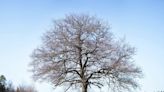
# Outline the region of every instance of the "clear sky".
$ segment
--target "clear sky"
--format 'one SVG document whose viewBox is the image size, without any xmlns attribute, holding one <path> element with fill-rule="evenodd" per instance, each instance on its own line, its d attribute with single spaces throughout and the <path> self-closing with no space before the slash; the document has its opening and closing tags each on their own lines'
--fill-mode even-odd
<svg viewBox="0 0 164 92">
<path fill-rule="evenodd" d="M 37 89 L 41 92 L 60 92 L 59 90 L 53 91 L 47 83 L 38 83 L 32 82 L 31 77 L 31 73 L 27 71 L 30 69 L 28 65 L 30 61 L 31 63 L 30 55 L 34 49 L 41 43 L 41 38 L 42 34 L 51 28 L 53 23 L 51 22 L 55 19 L 63 18 L 66 14 L 73 13 L 85 13 L 99 17 L 110 23 L 112 28 L 111 31 L 118 37 L 126 37 L 126 39 L 129 43 L 137 48 L 137 53 L 134 58 L 136 62 L 143 70 L 144 74 L 144 78 L 140 82 L 141 86 L 141 90 L 138 92 L 153 92 L 159 90 L 164 90 L 164 0 L 0 0 L 0 74 L 5 75 L 7 79 L 13 81 L 14 85 L 23 84 L 31 84 L 36 85 Z"/>
</svg>

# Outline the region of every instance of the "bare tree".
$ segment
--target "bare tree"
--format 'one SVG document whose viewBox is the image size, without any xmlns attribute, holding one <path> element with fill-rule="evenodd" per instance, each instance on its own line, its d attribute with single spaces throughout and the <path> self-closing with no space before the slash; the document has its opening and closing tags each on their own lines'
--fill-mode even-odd
<svg viewBox="0 0 164 92">
<path fill-rule="evenodd" d="M 16 92 L 13 84 L 12 81 L 10 81 L 7 83 L 6 90 L 5 92 Z"/>
<path fill-rule="evenodd" d="M 17 87 L 16 92 L 37 92 L 37 91 L 34 86 L 30 86 L 20 85 L 21 86 Z"/>
<path fill-rule="evenodd" d="M 34 79 L 39 80 L 46 80 L 54 84 L 54 86 L 57 86 L 65 84 L 68 86 L 68 89 L 75 86 L 77 87 L 81 87 L 81 92 L 88 92 L 88 87 L 95 86 L 99 88 L 107 84 L 108 84 L 110 88 L 118 89 L 120 91 L 125 89 L 129 90 L 132 88 L 137 88 L 138 86 L 136 79 L 140 78 L 142 70 L 136 66 L 133 62 L 133 58 L 132 58 L 135 53 L 135 48 L 130 46 L 122 40 L 117 40 L 109 30 L 111 28 L 106 23 L 97 18 L 93 16 L 83 15 L 72 15 L 66 16 L 66 18 L 59 20 L 54 20 L 54 28 L 46 33 L 43 37 L 43 43 L 40 47 L 35 49 L 32 55 L 33 60 L 30 65 L 32 66 L 33 75 Z"/>
</svg>

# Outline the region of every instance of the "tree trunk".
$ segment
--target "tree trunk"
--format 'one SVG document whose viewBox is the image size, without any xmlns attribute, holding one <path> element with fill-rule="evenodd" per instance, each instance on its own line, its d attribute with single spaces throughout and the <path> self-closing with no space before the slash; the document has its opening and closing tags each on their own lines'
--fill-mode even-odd
<svg viewBox="0 0 164 92">
<path fill-rule="evenodd" d="M 83 84 L 82 87 L 82 92 L 87 92 L 88 85 L 87 84 Z"/>
</svg>

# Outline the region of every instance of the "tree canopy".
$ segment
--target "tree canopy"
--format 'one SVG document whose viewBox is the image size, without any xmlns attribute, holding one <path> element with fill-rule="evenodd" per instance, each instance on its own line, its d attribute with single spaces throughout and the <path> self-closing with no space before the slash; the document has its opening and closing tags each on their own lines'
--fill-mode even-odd
<svg viewBox="0 0 164 92">
<path fill-rule="evenodd" d="M 6 82 L 6 79 L 4 75 L 1 75 L 0 78 L 0 92 L 5 92 L 6 87 L 5 89 Z"/>
<path fill-rule="evenodd" d="M 17 89 L 15 89 L 11 81 L 7 82 L 6 77 L 4 75 L 0 75 L 0 92 L 37 92 L 37 91 L 34 86 L 31 86 L 27 85 L 29 86 L 25 85 L 20 85 L 22 86 L 17 87 Z"/>
<path fill-rule="evenodd" d="M 106 23 L 96 17 L 83 14 L 79 15 L 73 14 L 65 17 L 65 18 L 54 21 L 54 26 L 51 30 L 46 32 L 43 37 L 41 46 L 35 49 L 32 54 L 32 60 L 31 65 L 34 79 L 46 81 L 51 82 L 54 86 L 58 86 L 66 84 L 69 88 L 74 86 L 77 87 L 81 87 L 81 92 L 87 92 L 89 87 L 95 86 L 99 88 L 103 87 L 105 85 L 109 85 L 110 88 L 114 88 L 117 91 L 125 90 L 129 90 L 132 88 L 137 88 L 138 86 L 136 79 L 140 78 L 142 74 L 141 69 L 134 64 L 133 56 L 135 53 L 135 48 L 126 43 L 125 41 L 116 39 L 113 34 L 110 30 L 110 26 Z"/>
</svg>

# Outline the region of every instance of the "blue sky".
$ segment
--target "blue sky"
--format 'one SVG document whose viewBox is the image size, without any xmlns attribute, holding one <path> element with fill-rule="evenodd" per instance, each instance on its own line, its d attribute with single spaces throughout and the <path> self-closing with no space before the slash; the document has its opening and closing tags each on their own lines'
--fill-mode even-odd
<svg viewBox="0 0 164 92">
<path fill-rule="evenodd" d="M 137 52 L 134 58 L 136 62 L 143 70 L 144 74 L 144 78 L 140 80 L 141 88 L 140 92 L 153 92 L 159 90 L 164 90 L 164 43 L 164 0 L 0 0 L 0 74 L 4 74 L 8 80 L 12 80 L 15 85 L 26 83 L 36 85 L 39 91 L 40 92 L 57 92 L 52 90 L 49 84 L 45 83 L 36 83 L 32 81 L 30 72 L 28 72 L 29 68 L 28 64 L 31 60 L 30 55 L 34 48 L 36 48 L 41 42 L 41 35 L 52 27 L 53 21 L 55 19 L 63 18 L 66 14 L 73 13 L 85 13 L 96 16 L 103 19 L 109 23 L 112 27 L 111 31 L 115 34 L 116 37 L 124 37 L 125 35 L 127 41 L 133 46 L 137 47 Z M 56 90 L 59 92 L 60 88 Z"/>
</svg>

